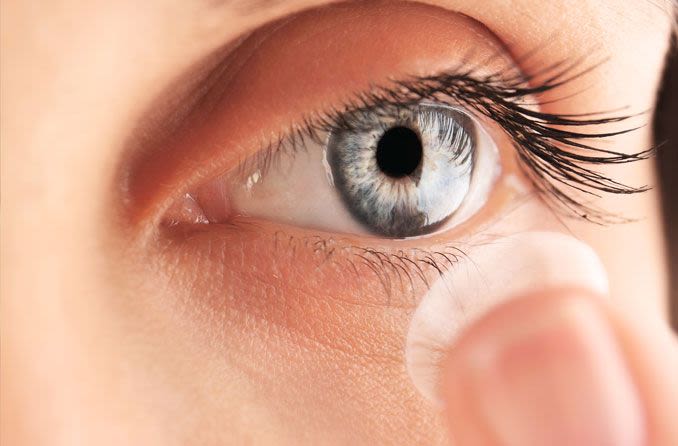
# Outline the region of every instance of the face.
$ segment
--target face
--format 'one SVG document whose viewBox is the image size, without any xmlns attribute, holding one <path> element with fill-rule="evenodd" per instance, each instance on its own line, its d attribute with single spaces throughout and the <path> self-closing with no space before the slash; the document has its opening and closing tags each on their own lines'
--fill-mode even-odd
<svg viewBox="0 0 678 446">
<path fill-rule="evenodd" d="M 422 299 L 443 275 L 454 283 L 469 264 L 481 265 L 483 284 L 515 281 L 538 287 L 543 275 L 532 263 L 508 278 L 509 266 L 545 246 L 519 235 L 534 232 L 565 233 L 589 245 L 600 259 L 615 305 L 639 309 L 666 304 L 665 275 L 657 195 L 643 186 L 655 184 L 650 121 L 671 27 L 668 3 L 645 1 L 510 2 L 457 0 L 334 2 L 318 0 L 263 2 L 189 0 L 118 1 L 99 4 L 75 0 L 32 7 L 25 2 L 3 3 L 2 126 L 2 295 L 3 405 L 6 439 L 61 444 L 143 443 L 150 444 L 347 444 L 447 444 L 438 409 L 418 391 L 405 355 L 410 323 Z M 490 298 L 476 285 L 464 285 L 476 294 L 460 291 L 453 299 L 480 307 Z M 557 248 L 547 257 L 553 271 L 580 260 Z M 491 250 L 501 240 L 511 240 L 510 249 Z"/>
</svg>

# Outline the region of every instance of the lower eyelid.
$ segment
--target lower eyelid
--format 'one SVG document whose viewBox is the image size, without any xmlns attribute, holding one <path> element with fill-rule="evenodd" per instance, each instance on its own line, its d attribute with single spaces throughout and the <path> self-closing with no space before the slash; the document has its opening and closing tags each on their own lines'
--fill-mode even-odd
<svg viewBox="0 0 678 446">
<path fill-rule="evenodd" d="M 219 264 L 218 269 L 224 271 L 232 271 L 245 281 L 251 272 L 261 276 L 256 280 L 271 281 L 282 280 L 286 286 L 302 286 L 328 290 L 336 285 L 336 277 L 342 277 L 352 285 L 344 288 L 345 294 L 343 300 L 355 298 L 350 302 L 357 305 L 400 307 L 408 308 L 415 305 L 418 292 L 426 288 L 437 275 L 452 268 L 463 252 L 456 248 L 444 245 L 429 249 L 412 246 L 403 247 L 374 245 L 369 247 L 359 240 L 338 239 L 329 234 L 325 235 L 286 232 L 265 222 L 245 221 L 235 221 L 229 225 L 205 225 L 201 229 L 181 227 L 168 228 L 170 238 L 178 240 L 169 248 L 192 257 L 199 252 L 209 252 Z M 172 252 L 170 257 L 177 258 L 178 252 Z M 266 252 L 265 256 L 259 257 L 256 252 Z M 203 259 L 200 263 L 209 262 L 213 261 Z M 313 276 L 312 285 L 307 281 Z M 196 274 L 204 275 L 205 270 Z"/>
</svg>

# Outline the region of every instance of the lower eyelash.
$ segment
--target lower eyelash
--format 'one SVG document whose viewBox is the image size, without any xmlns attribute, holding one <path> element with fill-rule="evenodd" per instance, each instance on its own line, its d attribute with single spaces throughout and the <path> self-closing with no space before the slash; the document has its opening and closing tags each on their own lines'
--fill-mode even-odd
<svg viewBox="0 0 678 446">
<path fill-rule="evenodd" d="M 459 261 L 467 255 L 462 250 L 451 246 L 446 246 L 430 250 L 415 248 L 405 250 L 401 249 L 390 251 L 378 248 L 346 244 L 336 240 L 317 235 L 297 237 L 290 235 L 283 231 L 278 231 L 274 234 L 276 251 L 282 249 L 294 255 L 299 247 L 312 251 L 318 260 L 317 267 L 327 263 L 332 262 L 353 276 L 356 281 L 366 280 L 360 272 L 361 266 L 366 268 L 374 274 L 381 284 L 387 300 L 385 304 L 390 305 L 390 298 L 395 293 L 410 292 L 414 304 L 416 299 L 415 291 L 418 285 L 424 285 L 428 290 L 432 277 L 441 276 L 452 268 Z M 333 260 L 338 254 L 345 257 L 338 261 Z"/>
</svg>

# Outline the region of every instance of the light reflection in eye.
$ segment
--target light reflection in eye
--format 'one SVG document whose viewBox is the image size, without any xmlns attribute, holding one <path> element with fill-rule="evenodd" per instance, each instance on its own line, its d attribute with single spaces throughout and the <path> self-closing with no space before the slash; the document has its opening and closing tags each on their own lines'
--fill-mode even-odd
<svg viewBox="0 0 678 446">
<path fill-rule="evenodd" d="M 294 150 L 282 150 L 272 156 L 276 159 L 264 157 L 245 176 L 234 174 L 227 175 L 201 190 L 200 197 L 211 194 L 210 188 L 226 188 L 231 214 L 262 218 L 307 227 L 337 232 L 371 234 L 395 238 L 403 238 L 427 234 L 457 225 L 470 217 L 482 207 L 499 172 L 498 152 L 496 146 L 479 121 L 457 108 L 427 103 L 410 106 L 384 107 L 349 112 L 344 117 L 344 127 L 335 129 L 320 137 L 295 142 Z"/>
</svg>

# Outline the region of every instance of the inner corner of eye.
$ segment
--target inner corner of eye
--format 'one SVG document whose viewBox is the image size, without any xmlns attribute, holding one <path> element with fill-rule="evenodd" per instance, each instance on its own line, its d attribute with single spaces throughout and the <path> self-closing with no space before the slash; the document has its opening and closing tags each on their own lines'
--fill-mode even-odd
<svg viewBox="0 0 678 446">
<path fill-rule="evenodd" d="M 176 197 L 165 214 L 163 220 L 166 225 L 173 226 L 179 224 L 203 224 L 226 223 L 232 216 L 232 209 L 229 197 L 230 192 L 226 180 L 221 176 L 204 183 L 200 185 L 190 192 L 183 193 L 178 197 Z"/>
</svg>

